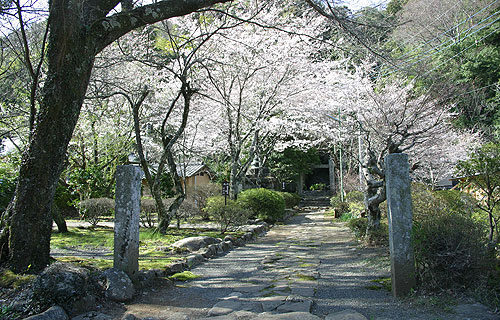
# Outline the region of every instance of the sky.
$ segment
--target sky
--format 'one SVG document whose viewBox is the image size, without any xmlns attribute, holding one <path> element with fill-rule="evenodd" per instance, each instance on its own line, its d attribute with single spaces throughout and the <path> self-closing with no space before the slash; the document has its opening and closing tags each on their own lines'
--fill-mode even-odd
<svg viewBox="0 0 500 320">
<path fill-rule="evenodd" d="M 342 2 L 350 8 L 355 11 L 367 6 L 376 6 L 382 4 L 386 4 L 390 1 L 386 0 L 343 0 Z"/>
</svg>

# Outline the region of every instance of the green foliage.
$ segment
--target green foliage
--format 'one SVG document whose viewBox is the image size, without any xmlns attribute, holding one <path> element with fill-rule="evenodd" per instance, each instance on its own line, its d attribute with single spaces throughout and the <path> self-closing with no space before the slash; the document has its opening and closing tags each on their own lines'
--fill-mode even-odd
<svg viewBox="0 0 500 320">
<path fill-rule="evenodd" d="M 174 184 L 173 179 L 171 174 L 167 172 L 162 172 L 162 173 L 159 180 L 160 181 L 160 185 L 159 189 L 162 197 L 165 198 L 169 198 L 175 196 Z M 155 179 L 154 175 L 152 179 Z"/>
<path fill-rule="evenodd" d="M 238 201 L 243 207 L 249 209 L 253 214 L 255 216 L 267 222 L 272 223 L 283 220 L 285 211 L 285 202 L 282 196 L 278 192 L 262 188 L 255 189 L 249 189 L 240 193 Z"/>
<path fill-rule="evenodd" d="M 348 192 L 345 197 L 345 201 L 348 202 L 363 202 L 364 200 L 364 196 L 363 192 L 355 190 Z"/>
<path fill-rule="evenodd" d="M 294 193 L 282 192 L 278 192 L 282 197 L 285 202 L 285 208 L 292 208 L 299 204 L 301 198 L 298 194 Z"/>
<path fill-rule="evenodd" d="M 21 315 L 11 307 L 9 306 L 0 306 L 0 320 L 8 320 L 21 318 Z M 1 11 L 0 13 L 1 15 Z"/>
<path fill-rule="evenodd" d="M 496 224 L 500 219 L 495 209 L 500 201 L 500 144 L 496 143 L 487 143 L 469 153 L 469 159 L 464 161 L 460 161 L 456 168 L 456 174 L 463 177 L 462 187 L 469 188 L 471 191 L 479 193 L 482 199 L 477 204 L 480 209 L 488 214 L 488 218 L 490 222 L 490 228 L 489 241 L 492 242 Z"/>
<path fill-rule="evenodd" d="M 222 195 L 208 198 L 206 207 L 203 210 L 209 214 L 212 218 L 214 220 L 219 224 L 221 233 L 225 233 L 231 225 L 232 226 L 241 225 L 247 222 L 252 212 L 241 205 L 239 201 L 229 199 L 225 199 Z"/>
<path fill-rule="evenodd" d="M 114 177 L 116 168 L 111 167 L 103 168 L 98 164 L 89 164 L 84 168 L 79 167 L 71 168 L 67 171 L 67 182 L 72 194 L 78 195 L 81 200 L 86 199 L 107 197 L 111 198 L 114 197 Z"/>
<path fill-rule="evenodd" d="M 345 213 L 349 212 L 349 203 L 345 201 L 341 201 L 340 195 L 336 195 L 338 196 L 333 196 L 330 200 L 330 204 L 335 212 L 336 216 L 340 216 Z"/>
<path fill-rule="evenodd" d="M 404 5 L 409 1 L 407 0 L 391 0 L 388 4 L 386 9 L 388 14 L 394 15 L 395 14 L 402 10 Z"/>
<path fill-rule="evenodd" d="M 36 276 L 34 275 L 26 275 L 16 274 L 8 269 L 4 269 L 0 271 L 0 287 L 3 288 L 17 288 L 30 282 L 36 278 Z"/>
<path fill-rule="evenodd" d="M 351 230 L 357 238 L 362 238 L 366 233 L 368 222 L 367 218 L 355 218 L 348 221 L 347 225 Z"/>
<path fill-rule="evenodd" d="M 347 225 L 351 230 L 354 234 L 356 238 L 365 240 L 367 242 L 374 245 L 387 245 L 389 236 L 388 231 L 388 224 L 381 222 L 380 227 L 372 231 L 369 235 L 369 238 L 366 234 L 368 223 L 368 219 L 363 217 L 353 218 L 347 221 Z"/>
<path fill-rule="evenodd" d="M 312 166 L 321 162 L 317 151 L 314 147 L 306 151 L 290 147 L 279 153 L 274 153 L 270 158 L 270 168 L 272 173 L 281 181 L 294 181 L 298 179 L 301 174 L 307 174 L 312 172 Z"/>
<path fill-rule="evenodd" d="M 310 188 L 311 191 L 317 191 L 326 190 L 326 184 L 322 183 L 318 183 L 311 185 Z"/>
<path fill-rule="evenodd" d="M 0 214 L 5 210 L 13 196 L 15 191 L 17 181 L 18 171 L 18 157 L 11 155 L 1 156 L 0 167 Z"/>
<path fill-rule="evenodd" d="M 473 198 L 470 194 L 463 192 L 459 190 L 441 190 L 433 193 L 434 197 L 443 202 L 444 205 L 452 211 L 457 212 L 462 212 L 466 214 L 471 216 L 475 215 L 478 211 L 477 200 Z"/>
<path fill-rule="evenodd" d="M 88 199 L 80 202 L 79 206 L 81 218 L 90 223 L 90 224 L 95 227 L 103 216 L 110 216 L 114 215 L 115 200 L 107 198 L 97 198 L 95 199 Z"/>
<path fill-rule="evenodd" d="M 365 210 L 364 201 L 364 195 L 362 192 L 358 191 L 351 191 L 345 196 L 345 200 L 348 204 L 348 210 L 352 217 L 360 217 L 361 213 L 361 212 Z"/>
<path fill-rule="evenodd" d="M 339 220 L 343 222 L 347 222 L 358 217 L 354 216 L 351 212 L 346 212 L 341 215 Z"/>
<path fill-rule="evenodd" d="M 450 205 L 448 201 L 443 201 L 443 194 L 437 194 L 420 185 L 415 185 L 412 189 L 412 197 L 414 210 L 413 237 L 419 287 L 432 290 L 440 290 L 456 286 L 471 285 L 479 278 L 489 263 L 484 226 L 473 219 L 465 206 L 463 209 L 455 204 Z M 449 195 L 445 195 L 450 199 Z"/>
</svg>

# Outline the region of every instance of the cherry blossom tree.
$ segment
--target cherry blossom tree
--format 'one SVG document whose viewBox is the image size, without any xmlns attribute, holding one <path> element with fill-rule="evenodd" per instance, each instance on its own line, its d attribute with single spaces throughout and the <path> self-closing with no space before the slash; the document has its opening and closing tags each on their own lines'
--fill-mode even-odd
<svg viewBox="0 0 500 320">
<path fill-rule="evenodd" d="M 8 263 L 15 271 L 22 272 L 43 269 L 49 262 L 52 201 L 58 179 L 63 168 L 67 147 L 78 119 L 96 55 L 114 41 L 134 29 L 177 16 L 185 15 L 204 7 L 227 1 L 223 0 L 196 0 L 174 1 L 166 0 L 143 5 L 120 12 L 113 11 L 121 1 L 76 1 L 68 2 L 56 0 L 49 2 L 49 28 L 47 56 L 48 60 L 47 79 L 41 94 L 41 101 L 30 143 L 23 157 L 15 198 L 2 217 L 0 240 L 1 260 Z"/>
<path fill-rule="evenodd" d="M 426 159 L 420 151 L 428 148 L 427 157 L 437 157 L 443 163 L 446 156 L 445 150 L 450 150 L 451 145 L 445 146 L 441 145 L 441 152 L 437 152 L 436 142 L 454 141 L 445 139 L 447 135 L 453 134 L 451 123 L 454 115 L 449 111 L 450 107 L 440 102 L 446 98 L 446 92 L 442 90 L 442 97 L 435 97 L 430 92 L 419 92 L 412 83 L 406 84 L 402 81 L 398 81 L 377 85 L 371 83 L 366 80 L 365 86 L 360 93 L 361 99 L 354 101 L 351 106 L 351 118 L 361 131 L 365 138 L 366 152 L 362 164 L 364 177 L 366 181 L 365 198 L 368 220 L 367 235 L 370 239 L 380 226 L 381 213 L 379 205 L 386 200 L 385 185 L 385 169 L 384 158 L 387 154 L 405 152 L 409 154 L 412 168 L 424 167 Z M 437 154 L 432 154 L 433 150 Z"/>
<path fill-rule="evenodd" d="M 269 11 L 253 18 L 259 23 L 241 25 L 224 31 L 214 37 L 204 50 L 211 56 L 218 57 L 204 63 L 204 70 L 209 83 L 202 88 L 204 110 L 198 115 L 194 115 L 196 129 L 190 132 L 203 132 L 202 148 L 205 154 L 225 153 L 230 161 L 230 170 L 231 194 L 234 199 L 239 191 L 239 187 L 255 157 L 259 157 L 260 161 L 265 161 L 266 157 L 273 149 L 279 135 L 279 124 L 274 120 L 289 112 L 290 105 L 295 103 L 293 97 L 305 89 L 296 87 L 298 75 L 308 69 L 305 65 L 311 62 L 311 56 L 319 50 L 311 40 L 322 29 L 322 20 L 306 12 L 299 18 L 285 30 L 279 24 L 284 22 L 275 18 L 282 16 L 283 6 L 269 7 Z M 267 29 L 262 25 L 274 26 Z M 210 144 L 205 142 L 210 138 Z"/>
</svg>

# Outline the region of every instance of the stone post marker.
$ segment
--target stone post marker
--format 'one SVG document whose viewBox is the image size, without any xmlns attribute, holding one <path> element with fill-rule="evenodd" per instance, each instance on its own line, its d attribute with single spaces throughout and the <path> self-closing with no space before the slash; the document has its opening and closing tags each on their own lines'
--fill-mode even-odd
<svg viewBox="0 0 500 320">
<path fill-rule="evenodd" d="M 135 279 L 138 273 L 139 241 L 140 198 L 141 180 L 142 173 L 140 167 L 129 165 L 117 166 L 116 177 L 115 206 L 114 248 L 114 268 L 121 270 L 127 273 L 131 279 Z"/>
<path fill-rule="evenodd" d="M 412 242 L 412 209 L 411 190 L 409 172 L 408 154 L 390 154 L 385 157 L 385 164 L 386 170 L 385 174 L 388 211 L 389 233 L 389 239 L 391 262 L 392 286 L 392 292 L 395 297 L 401 297 L 407 295 L 416 283 L 414 254 Z"/>
</svg>

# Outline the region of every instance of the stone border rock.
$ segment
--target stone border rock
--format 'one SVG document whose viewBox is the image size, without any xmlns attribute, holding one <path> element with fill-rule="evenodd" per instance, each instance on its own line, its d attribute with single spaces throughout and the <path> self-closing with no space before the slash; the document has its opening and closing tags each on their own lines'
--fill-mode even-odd
<svg viewBox="0 0 500 320">
<path fill-rule="evenodd" d="M 232 250 L 236 247 L 244 246 L 248 242 L 252 241 L 258 237 L 264 235 L 272 226 L 262 221 L 259 225 L 250 225 L 244 226 L 245 234 L 240 238 L 230 235 L 227 236 L 216 243 L 209 244 L 190 254 L 178 262 L 169 265 L 164 269 L 153 269 L 146 271 L 140 271 L 138 279 L 141 287 L 147 287 L 154 278 L 170 276 L 177 273 L 189 270 L 202 263 Z"/>
</svg>

